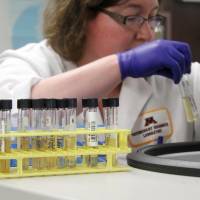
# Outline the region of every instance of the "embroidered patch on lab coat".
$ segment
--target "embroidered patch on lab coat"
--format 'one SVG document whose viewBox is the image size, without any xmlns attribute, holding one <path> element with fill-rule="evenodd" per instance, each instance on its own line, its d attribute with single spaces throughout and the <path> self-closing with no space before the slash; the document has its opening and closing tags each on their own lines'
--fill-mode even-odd
<svg viewBox="0 0 200 200">
<path fill-rule="evenodd" d="M 133 129 L 132 132 L 130 139 L 130 145 L 135 148 L 141 147 L 147 144 L 155 144 L 160 142 L 160 138 L 161 138 L 165 141 L 170 138 L 173 133 L 173 127 L 171 118 L 170 114 L 168 110 L 164 108 L 160 108 L 162 109 L 157 109 L 153 110 L 140 114 L 140 115 L 137 120 Z"/>
</svg>

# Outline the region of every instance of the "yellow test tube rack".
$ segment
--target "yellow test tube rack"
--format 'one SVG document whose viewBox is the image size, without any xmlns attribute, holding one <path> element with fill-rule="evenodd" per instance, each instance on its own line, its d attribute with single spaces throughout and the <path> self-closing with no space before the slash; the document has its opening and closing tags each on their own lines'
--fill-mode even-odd
<svg viewBox="0 0 200 200">
<path fill-rule="evenodd" d="M 127 139 L 130 132 L 129 130 L 121 129 L 107 130 L 109 129 L 99 128 L 95 131 L 89 131 L 81 128 L 74 131 L 66 131 L 62 130 L 52 131 L 38 131 L 16 132 L 12 132 L 5 134 L 0 134 L 0 140 L 4 140 L 14 138 L 21 138 L 26 137 L 31 138 L 52 136 L 56 138 L 64 138 L 70 136 L 75 136 L 76 138 L 81 135 L 84 136 L 91 134 L 104 135 L 117 134 L 117 146 L 111 146 L 105 144 L 94 147 L 96 148 L 84 146 L 83 147 L 75 146 L 73 149 L 56 147 L 55 149 L 49 149 L 39 150 L 30 148 L 28 149 L 12 149 L 8 152 L 0 152 L 0 170 L 2 166 L 5 161 L 16 160 L 16 166 L 14 167 L 10 166 L 9 170 L 6 171 L 2 170 L 0 172 L 0 178 L 7 178 L 30 177 L 43 176 L 58 175 L 77 174 L 90 173 L 113 172 L 128 171 L 130 168 L 126 164 L 118 163 L 117 158 L 118 155 L 125 155 L 131 151 L 128 145 Z M 94 167 L 87 166 L 84 162 L 81 163 L 72 168 L 67 167 L 57 168 L 50 168 L 48 167 L 40 169 L 36 169 L 32 167 L 31 160 L 38 160 L 43 159 L 47 161 L 50 159 L 73 158 L 83 157 L 87 158 L 90 156 L 98 156 L 102 155 L 106 158 L 106 162 L 101 163 Z M 24 162 L 28 163 L 27 160 L 30 160 L 30 163 L 28 167 L 24 168 Z M 112 159 L 116 159 L 114 163 Z"/>
</svg>

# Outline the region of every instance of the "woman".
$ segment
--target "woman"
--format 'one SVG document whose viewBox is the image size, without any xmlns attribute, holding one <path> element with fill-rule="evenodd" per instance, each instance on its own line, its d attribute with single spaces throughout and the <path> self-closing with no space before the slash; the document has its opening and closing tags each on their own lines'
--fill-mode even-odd
<svg viewBox="0 0 200 200">
<path fill-rule="evenodd" d="M 192 140 L 192 135 L 187 132 L 192 131 L 193 125 L 185 123 L 186 121 L 180 95 L 178 88 L 174 83 L 179 83 L 183 75 L 190 72 L 191 57 L 189 46 L 185 43 L 164 40 L 154 41 L 155 37 L 154 29 L 164 21 L 164 17 L 158 15 L 159 5 L 158 0 L 87 0 L 83 1 L 79 0 L 57 0 L 50 4 L 45 14 L 44 29 L 45 40 L 38 44 L 30 44 L 22 48 L 15 51 L 9 50 L 3 53 L 0 58 L 0 70 L 2 75 L 0 80 L 1 90 L 7 91 L 6 97 L 14 99 L 21 98 L 59 98 L 76 97 L 80 100 L 81 98 L 90 97 L 120 96 L 119 125 L 124 128 L 131 128 L 133 131 L 133 138 L 132 145 L 137 148 L 150 143 L 155 143 L 159 136 L 176 141 Z M 182 115 L 180 118 L 176 115 Z"/>
</svg>

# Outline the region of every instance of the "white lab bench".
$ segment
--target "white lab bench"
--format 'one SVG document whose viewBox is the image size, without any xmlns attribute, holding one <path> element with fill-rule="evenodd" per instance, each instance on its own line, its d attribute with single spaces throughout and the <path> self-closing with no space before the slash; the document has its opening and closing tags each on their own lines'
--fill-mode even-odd
<svg viewBox="0 0 200 200">
<path fill-rule="evenodd" d="M 15 199 L 23 200 L 151 200 L 149 199 L 158 200 L 190 200 L 188 199 L 196 200 L 200 200 L 200 178 L 196 177 L 192 177 L 173 175 L 140 170 L 131 168 L 130 172 L 108 173 L 92 174 L 74 175 L 43 177 L 31 178 L 9 179 L 4 179 L 0 180 L 0 200 L 7 200 Z"/>
</svg>

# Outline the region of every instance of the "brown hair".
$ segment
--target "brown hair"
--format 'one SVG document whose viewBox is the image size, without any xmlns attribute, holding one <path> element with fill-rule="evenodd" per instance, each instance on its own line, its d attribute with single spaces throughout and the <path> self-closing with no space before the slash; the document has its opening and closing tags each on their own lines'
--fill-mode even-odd
<svg viewBox="0 0 200 200">
<path fill-rule="evenodd" d="M 79 61 L 82 56 L 85 42 L 86 38 L 86 31 L 87 25 L 89 20 L 95 18 L 99 8 L 103 8 L 115 5 L 123 0 L 51 0 L 44 14 L 44 23 L 43 27 L 44 31 L 44 37 L 48 40 L 48 44 L 61 56 L 66 59 L 72 61 L 76 63 Z"/>
</svg>

